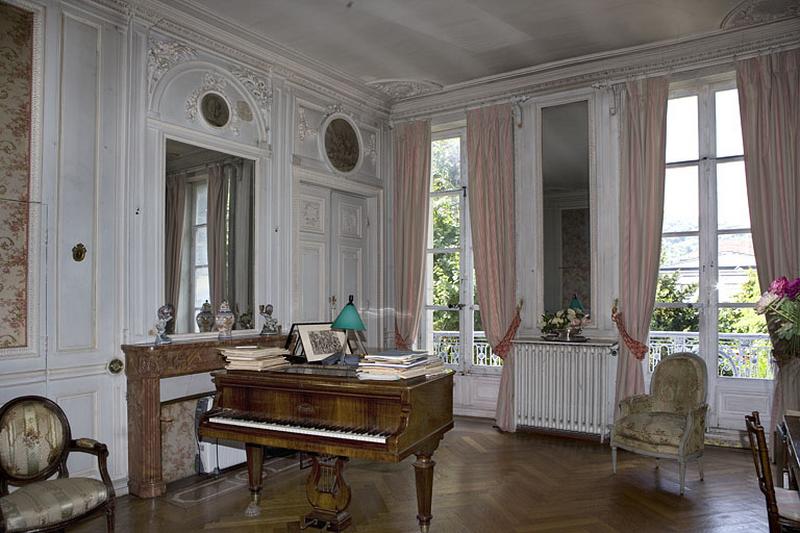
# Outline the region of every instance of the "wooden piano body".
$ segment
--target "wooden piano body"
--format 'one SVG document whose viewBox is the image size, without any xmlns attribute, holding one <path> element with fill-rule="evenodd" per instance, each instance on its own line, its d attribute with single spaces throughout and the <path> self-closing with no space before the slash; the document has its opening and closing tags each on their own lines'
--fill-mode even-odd
<svg viewBox="0 0 800 533">
<path fill-rule="evenodd" d="M 394 381 L 359 380 L 351 368 L 295 365 L 267 372 L 225 371 L 215 373 L 216 395 L 213 409 L 206 414 L 200 424 L 200 434 L 205 440 L 214 438 L 245 442 L 247 451 L 249 480 L 253 499 L 246 514 L 258 514 L 258 500 L 261 487 L 262 446 L 293 449 L 312 453 L 313 467 L 307 486 L 308 498 L 315 510 L 306 517 L 308 522 L 327 522 L 329 530 L 337 531 L 346 528 L 351 521 L 346 509 L 351 494 L 341 474 L 347 457 L 397 463 L 413 453 L 417 458 L 415 464 L 420 530 L 427 531 L 431 516 L 432 483 L 434 463 L 431 458 L 445 432 L 453 427 L 453 376 L 450 372 L 436 376 Z"/>
</svg>

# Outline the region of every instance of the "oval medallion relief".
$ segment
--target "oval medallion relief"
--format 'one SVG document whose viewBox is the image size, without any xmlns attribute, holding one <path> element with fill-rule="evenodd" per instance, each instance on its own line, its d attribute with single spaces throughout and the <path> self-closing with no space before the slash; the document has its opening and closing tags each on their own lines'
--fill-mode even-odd
<svg viewBox="0 0 800 533">
<path fill-rule="evenodd" d="M 359 163 L 361 152 L 359 137 L 354 127 L 349 121 L 342 118 L 334 118 L 328 122 L 325 129 L 324 136 L 324 147 L 327 158 L 332 167 L 338 171 L 345 173 L 353 171 Z"/>
<path fill-rule="evenodd" d="M 207 93 L 202 98 L 200 104 L 200 111 L 205 121 L 210 125 L 214 127 L 221 128 L 227 125 L 230 119 L 230 108 L 225 98 L 218 94 L 214 93 Z"/>
</svg>

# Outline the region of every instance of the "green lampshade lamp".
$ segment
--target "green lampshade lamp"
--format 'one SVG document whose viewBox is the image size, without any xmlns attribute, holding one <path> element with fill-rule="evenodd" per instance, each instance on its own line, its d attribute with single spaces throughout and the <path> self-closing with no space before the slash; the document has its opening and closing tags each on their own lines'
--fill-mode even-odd
<svg viewBox="0 0 800 533">
<path fill-rule="evenodd" d="M 569 308 L 573 309 L 582 313 L 586 313 L 583 305 L 577 294 L 574 294 L 570 302 L 569 307 Z"/>
<path fill-rule="evenodd" d="M 345 332 L 353 331 L 358 346 L 362 354 L 367 353 L 357 332 L 367 330 L 353 302 L 354 296 L 350 294 L 348 302 L 341 311 L 331 326 L 331 329 L 345 330 Z"/>
</svg>

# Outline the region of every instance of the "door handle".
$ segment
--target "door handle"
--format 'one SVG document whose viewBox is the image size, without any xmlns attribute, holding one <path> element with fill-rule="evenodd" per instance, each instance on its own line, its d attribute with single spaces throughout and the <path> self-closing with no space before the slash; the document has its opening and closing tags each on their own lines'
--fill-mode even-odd
<svg viewBox="0 0 800 533">
<path fill-rule="evenodd" d="M 465 304 L 457 303 L 459 304 L 448 304 L 448 308 L 451 309 L 456 309 L 460 310 L 464 308 L 467 305 Z"/>
</svg>

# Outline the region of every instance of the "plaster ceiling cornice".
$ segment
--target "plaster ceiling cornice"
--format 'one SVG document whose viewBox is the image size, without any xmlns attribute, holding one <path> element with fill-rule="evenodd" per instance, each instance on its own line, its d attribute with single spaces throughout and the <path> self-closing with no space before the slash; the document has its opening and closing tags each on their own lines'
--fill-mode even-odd
<svg viewBox="0 0 800 533">
<path fill-rule="evenodd" d="M 161 0 L 90 0 L 95 3 L 129 17 L 134 17 L 151 25 L 150 29 L 188 42 L 194 47 L 232 59 L 250 67 L 285 78 L 288 83 L 335 98 L 357 108 L 387 116 L 389 109 L 389 99 L 386 94 L 367 85 L 362 81 L 327 64 L 306 56 L 214 15 L 190 0 L 172 0 L 168 3 Z"/>
<path fill-rule="evenodd" d="M 569 59 L 526 68 L 446 86 L 440 91 L 399 101 L 392 105 L 392 120 L 400 121 L 458 111 L 471 107 L 490 104 L 537 93 L 544 93 L 597 83 L 607 83 L 631 78 L 668 73 L 672 74 L 727 64 L 738 59 L 781 48 L 800 47 L 800 16 L 767 24 L 729 30 L 719 30 L 699 35 Z"/>
</svg>

